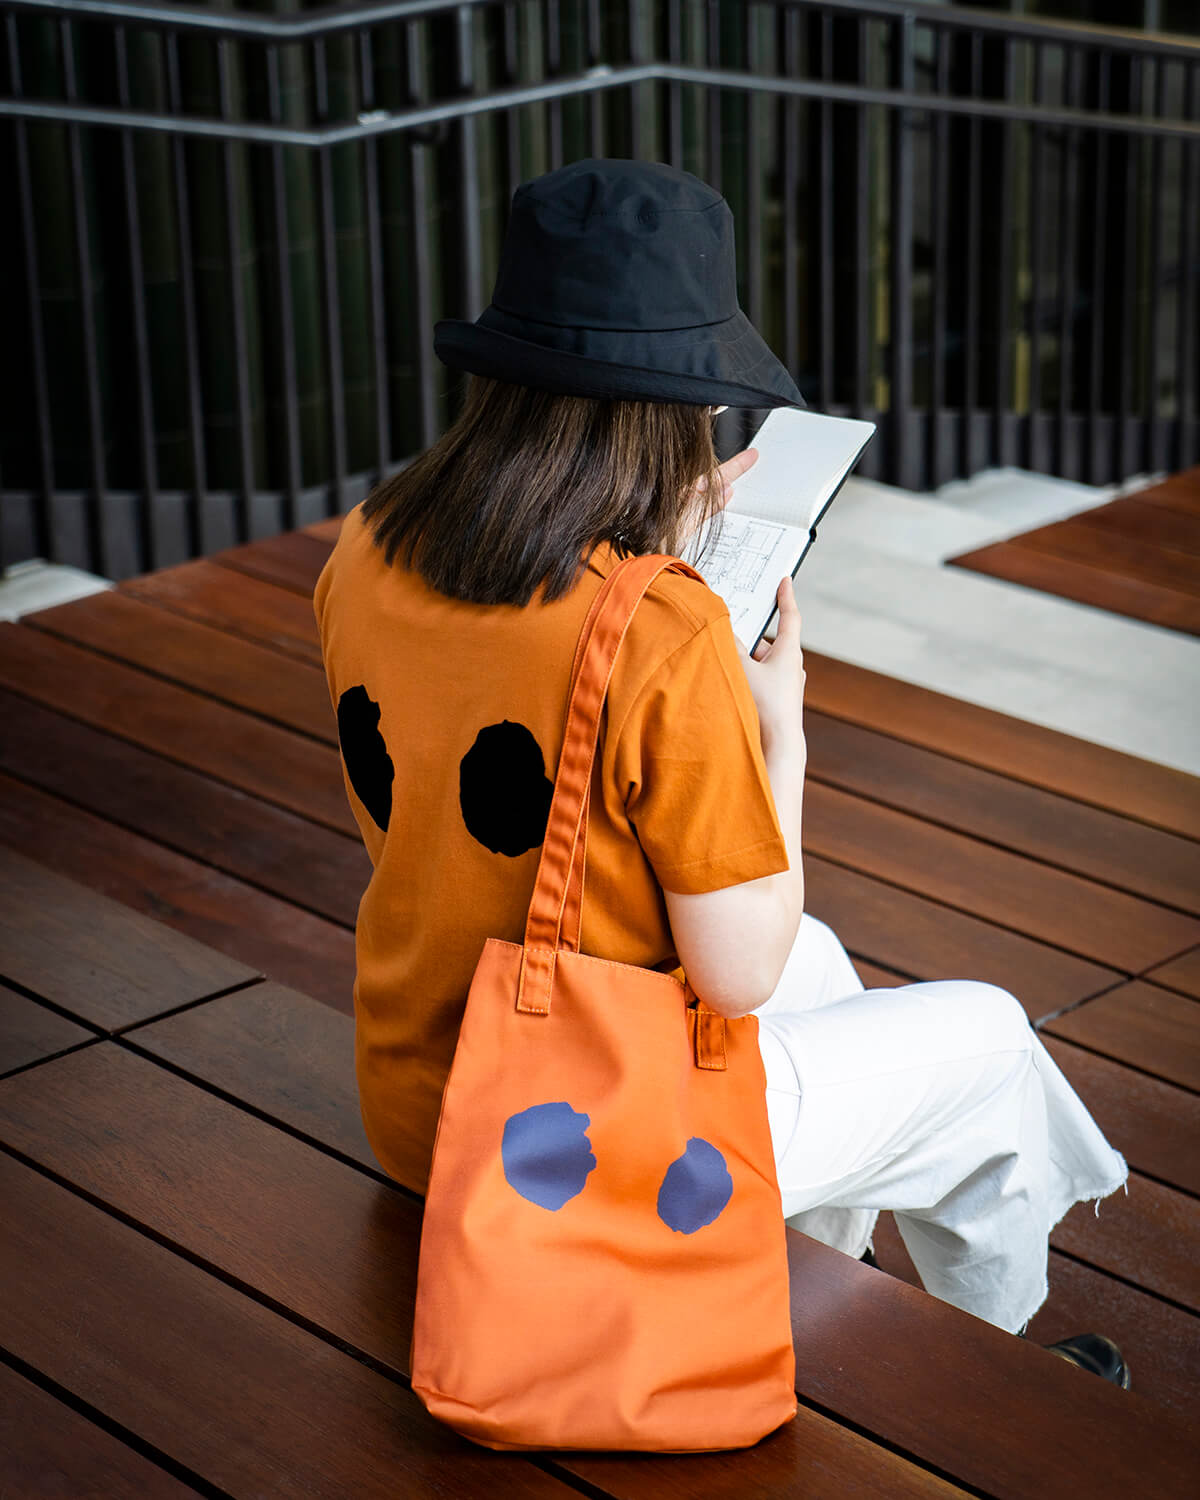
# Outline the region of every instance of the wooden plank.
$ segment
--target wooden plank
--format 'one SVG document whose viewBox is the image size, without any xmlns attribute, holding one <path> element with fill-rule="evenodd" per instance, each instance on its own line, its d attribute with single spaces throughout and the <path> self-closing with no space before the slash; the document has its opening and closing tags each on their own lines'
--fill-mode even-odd
<svg viewBox="0 0 1200 1500">
<path fill-rule="evenodd" d="M 1192 1090 L 1200 1090 L 1200 1016 L 1194 1000 L 1145 981 L 1132 981 L 1044 1023 L 1048 1032 Z"/>
<path fill-rule="evenodd" d="M 120 1212 L 395 1371 L 403 1371 L 408 1356 L 420 1207 L 402 1194 L 383 1191 L 358 1173 L 116 1045 L 101 1044 L 0 1084 L 0 1133 L 6 1141 Z M 1090 1492 L 1112 1494 L 1137 1471 L 1148 1486 L 1175 1481 L 1184 1462 L 1197 1457 L 1170 1419 L 1147 1403 L 1098 1381 L 1082 1385 L 1076 1372 L 990 1325 L 875 1273 L 836 1251 L 790 1233 L 794 1315 L 800 1346 L 798 1386 L 805 1397 L 992 1495 L 1027 1495 L 1030 1463 L 1053 1484 L 1071 1477 Z M 814 1415 L 806 1410 L 762 1447 L 804 1443 Z M 628 1467 L 642 1476 L 636 1493 L 659 1494 L 652 1467 L 669 1462 L 645 1457 Z M 771 1492 L 757 1483 L 756 1448 L 742 1453 L 742 1485 Z M 571 1471 L 590 1478 L 586 1459 Z M 855 1480 L 846 1472 L 841 1493 Z"/>
<path fill-rule="evenodd" d="M 1157 1079 L 1043 1032 L 1043 1044 L 1108 1138 L 1134 1168 L 1173 1187 L 1200 1196 L 1200 1155 L 1195 1146 L 1200 1137 L 1200 1096 Z"/>
<path fill-rule="evenodd" d="M 10 1353 L 207 1483 L 231 1495 L 293 1500 L 298 1495 L 336 1499 L 432 1494 L 566 1500 L 572 1491 L 519 1456 L 483 1451 L 459 1438 L 428 1415 L 405 1386 L 341 1351 L 28 1167 L 4 1155 L 0 1160 L 0 1194 L 6 1206 L 3 1276 L 21 1294 L 0 1299 L 0 1342 Z M 328 1266 L 329 1285 L 346 1279 L 346 1266 Z"/>
<path fill-rule="evenodd" d="M 1192 514 L 1166 505 L 1156 504 L 1143 493 L 1132 496 L 1128 496 L 1079 514 L 1074 520 L 1117 537 L 1126 537 L 1183 553 L 1195 557 L 1200 557 L 1200 513 Z"/>
<path fill-rule="evenodd" d="M 1077 957 L 910 892 L 810 855 L 804 859 L 807 909 L 833 927 L 849 952 L 918 979 L 968 978 L 996 984 L 1016 995 L 1033 1021 L 1110 987 L 1121 977 L 1116 971 Z"/>
<path fill-rule="evenodd" d="M 199 942 L 8 847 L 0 846 L 0 964 L 5 979 L 106 1031 L 154 1015 L 259 977 L 257 971 Z"/>
<path fill-rule="evenodd" d="M 355 925 L 358 903 L 371 875 L 370 860 L 360 839 L 332 831 L 137 746 L 0 688 L 0 715 L 6 720 L 6 733 L 0 745 L 0 769 L 186 855 L 352 929 Z M 79 766 L 87 766 L 87 777 L 79 777 Z"/>
<path fill-rule="evenodd" d="M 1133 975 L 1200 941 L 1200 920 L 947 829 L 818 782 L 806 787 L 803 832 L 804 850 Z"/>
<path fill-rule="evenodd" d="M 855 957 L 852 964 L 866 988 L 891 988 L 911 982 L 911 976 L 905 975 L 891 969 Z"/>
<path fill-rule="evenodd" d="M 207 559 L 198 559 L 122 581 L 117 589 L 267 646 L 279 652 L 320 664 L 321 656 L 312 602 L 300 594 L 233 571 Z"/>
<path fill-rule="evenodd" d="M 342 513 L 305 526 L 299 529 L 305 534 L 328 544 L 330 551 L 338 539 L 345 517 Z"/>
<path fill-rule="evenodd" d="M 947 560 L 949 564 L 1069 599 L 1099 609 L 1190 634 L 1200 634 L 1200 600 L 1186 593 L 1134 577 L 1128 577 L 1072 559 L 1021 545 L 1019 540 L 998 542 Z"/>
<path fill-rule="evenodd" d="M 269 980 L 124 1033 L 131 1047 L 167 1062 L 328 1150 L 377 1174 L 380 1170 L 362 1126 L 354 1064 L 354 1026 L 352 1018 L 295 990 Z"/>
<path fill-rule="evenodd" d="M 64 1500 L 101 1500 L 186 1500 L 201 1493 L 171 1475 L 124 1442 L 6 1366 L 0 1364 L 0 1494 L 8 1500 L 60 1497 Z"/>
<path fill-rule="evenodd" d="M 0 685 L 92 725 L 340 832 L 360 836 L 348 800 L 337 750 L 45 633 L 8 622 L 0 630 Z"/>
<path fill-rule="evenodd" d="M 1059 794 L 1194 839 L 1200 839 L 1200 778 L 813 652 L 805 652 L 806 707 Z"/>
<path fill-rule="evenodd" d="M 1158 967 L 1146 974 L 1145 978 L 1161 985 L 1180 991 L 1200 1000 L 1200 946 Z"/>
<path fill-rule="evenodd" d="M 808 782 L 820 781 L 1055 866 L 1167 905 L 1200 914 L 1200 849 L 1193 841 L 1002 775 L 809 709 L 805 716 Z"/>
<path fill-rule="evenodd" d="M 1175 591 L 1186 596 L 1200 597 L 1198 571 L 1193 559 L 1149 541 L 1126 535 L 1119 542 L 1101 527 L 1087 525 L 1077 517 L 1032 530 L 1010 540 L 1012 545 L 1040 552 L 1052 557 L 1082 564 L 1151 586 Z"/>
<path fill-rule="evenodd" d="M 62 1070 L 41 1089 L 0 1086 L 0 1136 L 11 1146 L 33 1145 L 32 1157 L 126 1215 L 403 1378 L 408 1372 L 421 1209 L 418 1203 L 367 1178 L 126 1050 L 105 1044 L 95 1066 L 78 1073 Z M 877 1494 L 946 1495 L 955 1490 L 819 1415 L 803 1409 L 792 1423 L 755 1448 L 722 1456 L 725 1482 L 712 1491 L 707 1465 L 692 1465 L 700 1485 L 676 1493 L 701 1495 L 793 1492 L 824 1476 L 818 1492 L 833 1496 L 858 1483 Z M 658 1497 L 667 1475 L 675 1475 L 674 1459 L 648 1455 L 600 1466 L 604 1477 L 596 1480 L 587 1460 L 563 1465 L 615 1495 Z M 75 1099 L 48 1138 L 36 1143 L 29 1122 L 16 1118 L 27 1106 L 40 1129 L 56 1099 L 80 1086 L 90 1097 Z"/>
<path fill-rule="evenodd" d="M 1127 1195 L 1119 1191 L 1100 1202 L 1098 1216 L 1091 1201 L 1075 1205 L 1051 1234 L 1051 1245 L 1193 1312 L 1200 1311 L 1200 1263 L 1194 1254 L 1200 1232 L 1200 1201 L 1131 1171 Z M 67 1057 L 86 1056 L 93 1049 Z M 42 1066 L 58 1066 L 63 1059 Z"/>
<path fill-rule="evenodd" d="M 301 531 L 293 531 L 245 543 L 210 554 L 210 561 L 299 593 L 310 599 L 320 572 L 331 550 L 324 542 Z"/>
<path fill-rule="evenodd" d="M 0 1075 L 94 1039 L 96 1032 L 79 1025 L 6 985 L 0 983 Z M 0 954 L 0 963 L 4 962 L 6 955 Z"/>
<path fill-rule="evenodd" d="M 281 657 L 280 653 L 225 631 L 157 607 L 116 588 L 22 616 L 20 624 L 36 627 L 154 674 L 330 744 L 338 744 L 335 718 L 323 669 L 305 661 Z"/>
<path fill-rule="evenodd" d="M 1200 469 L 1194 467 L 1189 470 L 1183 471 L 1145 488 L 1134 492 L 1137 499 L 1172 508 L 1191 515 L 1200 516 Z"/>
<path fill-rule="evenodd" d="M 42 864 L 148 915 L 281 982 L 302 985 L 313 997 L 350 1014 L 355 964 L 354 933 L 202 864 L 0 773 L 0 843 L 15 847 Z"/>
<path fill-rule="evenodd" d="M 1099 1332 L 1114 1340 L 1130 1364 L 1134 1390 L 1151 1401 L 1169 1408 L 1195 1432 L 1200 1391 L 1200 1369 L 1195 1358 L 1200 1322 L 1197 1317 L 1056 1250 L 1050 1250 L 1047 1269 L 1049 1290 L 1046 1302 L 1030 1322 L 1027 1338 L 1040 1346 L 1085 1332 Z M 892 1214 L 884 1211 L 877 1219 L 872 1245 L 880 1270 L 913 1286 L 922 1286 Z"/>
</svg>

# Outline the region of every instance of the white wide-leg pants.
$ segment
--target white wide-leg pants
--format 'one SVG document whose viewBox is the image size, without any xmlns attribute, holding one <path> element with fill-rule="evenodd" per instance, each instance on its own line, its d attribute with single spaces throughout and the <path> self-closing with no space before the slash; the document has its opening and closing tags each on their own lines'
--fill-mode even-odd
<svg viewBox="0 0 1200 1500">
<path fill-rule="evenodd" d="M 878 1211 L 890 1209 L 926 1291 L 1015 1334 L 1047 1298 L 1048 1234 L 1075 1202 L 1105 1197 L 1127 1181 L 1127 1163 L 1106 1139 L 1037 1036 L 1019 1002 L 1003 988 L 972 980 L 942 980 L 865 991 L 835 932 L 806 912 L 778 987 L 756 1014 L 767 1083 L 767 1104 L 784 1215 L 791 1227 L 858 1258 L 869 1245 Z"/>
</svg>

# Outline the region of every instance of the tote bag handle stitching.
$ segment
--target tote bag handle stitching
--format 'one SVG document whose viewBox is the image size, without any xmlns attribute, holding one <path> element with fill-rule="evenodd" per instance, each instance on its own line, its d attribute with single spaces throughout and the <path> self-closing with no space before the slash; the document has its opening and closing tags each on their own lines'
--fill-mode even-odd
<svg viewBox="0 0 1200 1500">
<path fill-rule="evenodd" d="M 692 566 L 676 558 L 659 554 L 622 560 L 611 572 L 594 599 L 580 635 L 557 776 L 541 855 L 527 919 L 516 1005 L 523 1013 L 548 1014 L 557 952 L 562 943 L 564 915 L 572 922 L 565 947 L 577 952 L 582 880 L 572 889 L 574 871 L 586 844 L 586 818 L 602 708 L 618 651 L 638 604 L 657 575 L 668 568 L 704 581 Z M 568 912 L 568 894 L 574 897 Z"/>
</svg>

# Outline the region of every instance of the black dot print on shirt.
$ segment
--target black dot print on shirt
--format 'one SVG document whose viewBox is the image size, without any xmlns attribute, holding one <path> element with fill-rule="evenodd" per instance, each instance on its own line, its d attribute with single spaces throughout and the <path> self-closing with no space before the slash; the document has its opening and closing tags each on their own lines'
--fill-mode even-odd
<svg viewBox="0 0 1200 1500">
<path fill-rule="evenodd" d="M 338 700 L 337 720 L 340 745 L 350 783 L 375 823 L 383 830 L 387 829 L 390 817 L 394 768 L 379 726 L 380 706 L 369 697 L 365 686 L 358 685 L 343 691 Z"/>
<path fill-rule="evenodd" d="M 506 720 L 480 729 L 473 745 L 460 762 L 460 806 L 468 832 L 492 852 L 516 857 L 544 841 L 553 791 L 553 782 L 545 776 L 544 756 L 533 734 L 521 724 Z"/>
</svg>

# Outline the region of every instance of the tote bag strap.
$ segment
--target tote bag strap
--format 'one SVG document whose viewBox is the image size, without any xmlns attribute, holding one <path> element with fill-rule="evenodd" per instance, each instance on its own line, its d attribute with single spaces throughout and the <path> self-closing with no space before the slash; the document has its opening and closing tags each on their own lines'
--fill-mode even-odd
<svg viewBox="0 0 1200 1500">
<path fill-rule="evenodd" d="M 576 865 L 581 865 L 586 835 L 585 815 L 602 709 L 618 651 L 638 604 L 655 578 L 667 568 L 704 581 L 695 568 L 675 557 L 658 554 L 625 559 L 612 570 L 594 599 L 580 635 L 561 752 L 548 821 L 526 925 L 516 1009 L 535 1014 L 549 1013 L 557 951 L 562 944 L 565 915 L 573 919 L 572 943 L 577 944 L 581 879 L 573 882 Z M 576 898 L 568 915 L 566 902 L 573 885 Z"/>
</svg>

